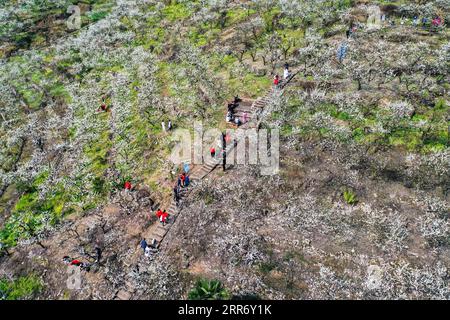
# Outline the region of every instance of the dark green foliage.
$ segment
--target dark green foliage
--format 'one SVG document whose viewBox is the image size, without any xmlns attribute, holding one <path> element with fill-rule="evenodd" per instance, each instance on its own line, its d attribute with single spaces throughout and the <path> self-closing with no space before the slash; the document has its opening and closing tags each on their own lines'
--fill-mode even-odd
<svg viewBox="0 0 450 320">
<path fill-rule="evenodd" d="M 40 292 L 43 288 L 43 284 L 41 280 L 37 276 L 33 275 L 26 276 L 20 277 L 12 281 L 5 278 L 0 278 L 0 300 L 16 300 L 31 299 L 35 294 Z"/>
<path fill-rule="evenodd" d="M 230 296 L 227 290 L 223 286 L 221 282 L 216 280 L 199 279 L 194 288 L 189 292 L 188 297 L 189 300 L 227 300 Z"/>
<path fill-rule="evenodd" d="M 352 190 L 348 189 L 346 190 L 344 190 L 343 195 L 344 199 L 348 204 L 353 205 L 357 203 L 358 201 L 357 196 Z"/>
</svg>

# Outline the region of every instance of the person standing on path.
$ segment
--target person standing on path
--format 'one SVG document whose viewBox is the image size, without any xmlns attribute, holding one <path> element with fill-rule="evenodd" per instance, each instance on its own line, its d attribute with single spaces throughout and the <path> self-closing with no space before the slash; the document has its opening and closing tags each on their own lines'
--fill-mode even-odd
<svg viewBox="0 0 450 320">
<path fill-rule="evenodd" d="M 225 173 L 226 167 L 226 149 L 223 149 L 222 154 L 222 159 L 223 157 L 222 164 L 223 170 Z"/>
<path fill-rule="evenodd" d="M 157 218 L 160 219 L 160 218 L 162 214 L 162 213 L 161 209 L 158 209 L 158 211 L 156 213 Z"/>
<path fill-rule="evenodd" d="M 290 72 L 288 68 L 288 67 L 285 66 L 283 73 L 283 77 L 285 81 L 289 78 L 290 74 Z"/>
<path fill-rule="evenodd" d="M 148 245 L 145 238 L 142 240 L 141 239 L 140 246 L 144 251 L 145 253 L 145 249 L 146 249 Z"/>
<path fill-rule="evenodd" d="M 176 206 L 179 206 L 179 202 L 180 198 L 179 193 L 179 186 L 176 184 L 173 189 L 174 199 L 175 203 L 176 201 Z"/>
<path fill-rule="evenodd" d="M 216 153 L 215 149 L 216 148 L 212 147 L 210 149 L 210 154 L 212 158 L 214 158 Z"/>
<path fill-rule="evenodd" d="M 185 187 L 188 187 L 190 183 L 190 179 L 188 174 L 187 176 L 186 174 L 185 180 L 184 184 L 185 182 Z"/>
<path fill-rule="evenodd" d="M 248 116 L 247 112 L 244 112 L 243 115 L 243 124 L 247 123 L 248 121 Z"/>
<path fill-rule="evenodd" d="M 277 73 L 274 78 L 273 83 L 276 88 L 278 88 L 279 84 L 279 77 Z"/>
<path fill-rule="evenodd" d="M 183 168 L 185 174 L 188 174 L 190 170 L 190 167 L 188 163 L 184 163 Z"/>
<path fill-rule="evenodd" d="M 165 211 L 167 210 L 164 210 L 161 216 L 161 219 L 160 220 L 163 226 L 165 226 L 166 222 L 167 224 L 168 216 L 169 216 L 167 212 Z"/>
<path fill-rule="evenodd" d="M 100 260 L 102 255 L 102 251 L 100 247 L 96 246 L 95 249 L 96 254 L 96 258 L 95 262 L 98 263 L 100 263 Z"/>
</svg>

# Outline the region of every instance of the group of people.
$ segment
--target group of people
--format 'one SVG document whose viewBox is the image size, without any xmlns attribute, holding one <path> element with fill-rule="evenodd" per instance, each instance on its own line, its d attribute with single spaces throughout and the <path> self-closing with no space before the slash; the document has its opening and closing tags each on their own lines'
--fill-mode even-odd
<svg viewBox="0 0 450 320">
<path fill-rule="evenodd" d="M 422 17 L 420 20 L 420 25 L 421 23 L 422 28 L 427 28 L 425 27 L 430 26 L 436 28 L 444 24 L 442 20 L 439 16 L 435 16 L 431 21 L 426 17 Z M 419 25 L 419 18 L 418 16 L 414 16 L 411 20 L 411 24 L 416 27 Z M 403 16 L 401 19 L 400 24 L 403 25 L 407 24 L 409 22 L 409 18 L 407 18 Z M 391 19 L 390 23 L 391 25 L 395 25 L 395 21 Z"/>
<path fill-rule="evenodd" d="M 181 188 L 187 187 L 190 185 L 189 166 L 184 166 L 184 172 L 179 175 L 175 184 L 173 188 L 173 196 L 175 201 L 178 207 L 181 197 L 180 192 Z"/>
<path fill-rule="evenodd" d="M 238 127 L 239 126 L 247 122 L 249 118 L 247 112 L 244 112 L 241 119 L 239 116 L 235 115 L 235 109 L 239 107 L 239 103 L 243 100 L 236 96 L 235 96 L 233 101 L 230 103 L 228 103 L 226 119 L 227 122 L 235 123 Z"/>
<path fill-rule="evenodd" d="M 285 63 L 283 73 L 283 80 L 281 80 L 279 75 L 277 74 L 276 73 L 273 80 L 273 84 L 276 88 L 280 88 L 282 81 L 286 81 L 290 78 L 291 74 L 290 70 L 289 69 L 289 64 L 287 63 Z"/>
<path fill-rule="evenodd" d="M 77 259 L 73 259 L 68 256 L 64 256 L 63 258 L 63 262 L 68 265 L 81 267 L 79 268 L 82 270 L 84 270 L 88 272 L 90 271 L 90 264 L 85 262 L 83 262 Z"/>
<path fill-rule="evenodd" d="M 74 259 L 68 256 L 64 256 L 62 260 L 66 265 L 77 266 L 82 270 L 89 272 L 91 267 L 91 263 L 85 262 L 83 262 L 78 259 Z M 102 256 L 102 250 L 98 244 L 96 244 L 95 249 L 95 259 L 94 263 L 99 264 Z"/>
<path fill-rule="evenodd" d="M 156 215 L 158 219 L 161 223 L 163 226 L 168 222 L 169 214 L 164 210 L 158 209 L 156 213 Z"/>
<path fill-rule="evenodd" d="M 168 131 L 172 130 L 172 126 L 173 128 L 172 123 L 170 119 L 167 124 L 167 131 Z M 161 125 L 162 127 L 162 129 L 165 133 L 166 129 L 166 125 L 164 121 L 162 121 Z"/>
<path fill-rule="evenodd" d="M 147 242 L 145 238 L 140 242 L 140 247 L 143 249 L 145 256 L 149 257 L 152 253 L 156 253 L 157 251 L 157 243 L 156 239 L 153 239 L 150 245 Z"/>
</svg>

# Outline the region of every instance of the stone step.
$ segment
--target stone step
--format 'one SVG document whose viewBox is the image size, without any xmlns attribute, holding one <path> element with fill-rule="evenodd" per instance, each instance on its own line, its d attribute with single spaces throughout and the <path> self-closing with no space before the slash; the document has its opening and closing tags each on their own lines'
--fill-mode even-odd
<svg viewBox="0 0 450 320">
<path fill-rule="evenodd" d="M 155 234 L 153 233 L 148 237 L 150 241 L 153 239 L 155 239 L 155 241 L 156 239 L 158 246 L 161 241 L 162 241 L 163 237 Z"/>
<path fill-rule="evenodd" d="M 218 163 L 213 163 L 215 164 L 206 164 L 202 167 L 204 168 L 209 169 L 211 169 L 218 165 Z"/>
<path fill-rule="evenodd" d="M 127 291 L 123 290 L 119 290 L 119 291 L 116 296 L 116 300 L 130 300 L 131 296 L 131 293 Z"/>
<path fill-rule="evenodd" d="M 157 236 L 160 236 L 162 238 L 166 235 L 167 231 L 168 230 L 162 229 L 158 229 L 157 227 L 157 229 L 153 231 L 153 234 Z"/>
<path fill-rule="evenodd" d="M 214 164 L 218 162 L 220 158 L 219 159 L 219 154 L 216 154 L 216 158 L 210 158 L 205 160 L 203 164 L 204 165 L 210 164 Z"/>
<path fill-rule="evenodd" d="M 252 106 L 247 106 L 245 107 L 241 107 L 234 109 L 233 114 L 235 114 L 239 112 L 252 112 L 253 108 Z"/>
<path fill-rule="evenodd" d="M 165 232 L 169 230 L 170 228 L 170 224 L 166 224 L 164 227 L 162 224 L 159 224 L 156 228 L 155 230 L 157 231 L 161 231 L 161 232 L 165 231 Z"/>
<path fill-rule="evenodd" d="M 202 173 L 206 173 L 204 172 L 208 173 L 212 171 L 218 164 L 213 164 L 215 165 L 205 165 L 202 169 Z"/>
<path fill-rule="evenodd" d="M 161 235 L 154 232 L 152 232 L 149 237 L 151 239 L 156 239 L 157 243 L 161 243 L 165 236 L 166 235 Z"/>
</svg>

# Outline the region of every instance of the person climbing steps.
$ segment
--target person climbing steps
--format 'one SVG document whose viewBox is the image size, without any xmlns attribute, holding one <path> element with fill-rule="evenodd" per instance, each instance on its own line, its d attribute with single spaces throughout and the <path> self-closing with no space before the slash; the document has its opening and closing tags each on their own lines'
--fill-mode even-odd
<svg viewBox="0 0 450 320">
<path fill-rule="evenodd" d="M 96 246 L 95 248 L 96 258 L 95 262 L 98 263 L 100 263 L 100 260 L 102 255 L 102 251 L 100 247 Z"/>
<path fill-rule="evenodd" d="M 274 87 L 277 88 L 279 87 L 280 79 L 279 81 L 279 76 L 280 75 L 276 74 L 273 81 Z"/>
<path fill-rule="evenodd" d="M 169 216 L 167 212 L 166 211 L 165 209 L 162 213 L 162 214 L 160 218 L 160 222 L 161 222 L 164 227 L 167 222 Z"/>
<path fill-rule="evenodd" d="M 156 212 L 156 215 L 158 219 L 159 220 L 162 214 L 162 210 L 160 209 L 159 208 Z"/>
<path fill-rule="evenodd" d="M 173 194 L 175 203 L 176 201 L 176 205 L 178 208 L 179 204 L 180 197 L 179 192 L 179 185 L 177 184 L 176 183 L 173 189 Z"/>
<path fill-rule="evenodd" d="M 186 175 L 187 174 L 183 173 L 180 175 L 181 185 L 183 187 L 185 187 L 185 183 Z"/>
<path fill-rule="evenodd" d="M 145 249 L 146 249 L 148 245 L 145 238 L 142 240 L 141 239 L 140 246 L 143 250 L 145 253 Z"/>
</svg>

